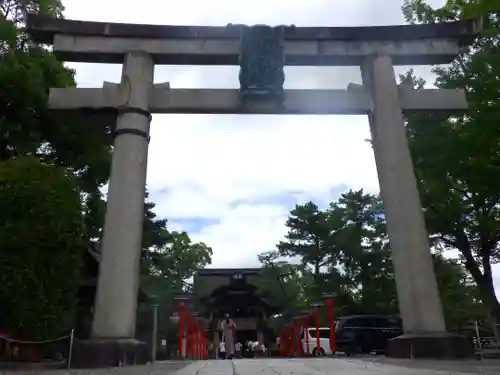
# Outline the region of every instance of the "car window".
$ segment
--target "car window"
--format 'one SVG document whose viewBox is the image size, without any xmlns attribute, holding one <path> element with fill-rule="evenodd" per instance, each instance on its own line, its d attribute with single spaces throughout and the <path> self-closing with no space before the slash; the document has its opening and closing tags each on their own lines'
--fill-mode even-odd
<svg viewBox="0 0 500 375">
<path fill-rule="evenodd" d="M 348 328 L 360 327 L 364 327 L 366 326 L 365 319 L 361 318 L 349 318 L 351 319 L 347 319 L 344 324 L 343 327 Z"/>
<path fill-rule="evenodd" d="M 396 316 L 390 316 L 392 317 L 387 317 L 387 319 L 388 327 L 395 328 L 402 328 L 402 321 L 400 317 Z"/>
<path fill-rule="evenodd" d="M 329 339 L 330 337 L 330 330 L 328 329 L 323 328 L 319 330 L 319 334 L 320 338 L 325 338 Z"/>
<path fill-rule="evenodd" d="M 319 337 L 322 338 L 329 338 L 330 336 L 330 332 L 329 328 L 319 328 Z M 316 329 L 314 328 L 309 328 L 309 333 L 312 338 L 316 338 Z"/>
<path fill-rule="evenodd" d="M 373 325 L 378 328 L 400 328 L 401 326 L 401 321 L 399 317 L 394 317 L 389 316 L 385 317 L 377 317 L 372 319 Z"/>
<path fill-rule="evenodd" d="M 371 319 L 372 324 L 374 328 L 386 328 L 390 327 L 390 324 L 388 318 L 384 317 L 375 317 Z"/>
<path fill-rule="evenodd" d="M 363 327 L 382 328 L 397 328 L 401 327 L 401 320 L 397 317 L 393 317 L 389 316 L 385 317 L 383 316 L 379 316 L 377 317 L 367 317 L 363 323 Z"/>
</svg>

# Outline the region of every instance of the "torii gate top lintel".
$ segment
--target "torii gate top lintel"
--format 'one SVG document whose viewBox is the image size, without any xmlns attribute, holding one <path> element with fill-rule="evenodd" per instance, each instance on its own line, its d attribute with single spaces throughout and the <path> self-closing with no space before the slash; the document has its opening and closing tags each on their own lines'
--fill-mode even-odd
<svg viewBox="0 0 500 375">
<path fill-rule="evenodd" d="M 27 20 L 27 31 L 35 42 L 54 44 L 54 52 L 64 61 L 89 62 L 122 63 L 124 50 L 132 47 L 139 39 L 143 49 L 155 58 L 155 64 L 218 65 L 238 65 L 238 52 L 240 33 L 240 26 L 230 24 L 225 27 L 203 26 L 183 26 L 96 22 L 50 18 L 30 13 Z M 482 21 L 475 19 L 462 21 L 420 25 L 374 26 L 352 27 L 305 27 L 283 26 L 283 37 L 285 44 L 286 65 L 358 65 L 370 50 L 365 44 L 373 45 L 373 51 L 380 50 L 382 43 L 384 51 L 390 55 L 395 65 L 441 64 L 450 62 L 459 52 L 460 47 L 469 43 L 482 29 Z M 96 45 L 96 38 L 107 38 L 107 43 L 101 40 L 102 47 Z M 88 48 L 93 44 L 95 48 Z"/>
</svg>

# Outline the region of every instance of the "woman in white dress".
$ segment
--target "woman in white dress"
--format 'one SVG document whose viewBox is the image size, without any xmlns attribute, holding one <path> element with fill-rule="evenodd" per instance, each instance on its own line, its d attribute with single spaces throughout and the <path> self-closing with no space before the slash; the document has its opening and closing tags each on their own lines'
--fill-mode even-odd
<svg viewBox="0 0 500 375">
<path fill-rule="evenodd" d="M 230 318 L 229 314 L 225 314 L 225 319 L 221 323 L 221 330 L 223 334 L 223 340 L 225 343 L 226 358 L 231 358 L 234 356 L 235 352 L 234 331 L 236 327 L 234 321 Z"/>
</svg>

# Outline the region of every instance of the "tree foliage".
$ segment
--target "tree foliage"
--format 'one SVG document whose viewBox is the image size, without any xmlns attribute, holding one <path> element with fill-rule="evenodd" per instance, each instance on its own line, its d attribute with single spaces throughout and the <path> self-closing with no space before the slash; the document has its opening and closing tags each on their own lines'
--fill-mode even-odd
<svg viewBox="0 0 500 375">
<path fill-rule="evenodd" d="M 112 147 L 111 123 L 105 126 L 84 116 L 76 117 L 50 111 L 47 106 L 50 87 L 75 87 L 74 71 L 68 69 L 46 48 L 31 42 L 24 30 L 26 13 L 36 13 L 62 18 L 63 6 L 59 0 L 0 0 L 0 161 L 8 163 L 28 157 L 39 160 L 44 167 L 51 171 L 47 176 L 57 182 L 60 174 L 66 176 L 78 186 L 80 218 L 83 226 L 78 233 L 73 232 L 75 243 L 84 243 L 93 247 L 94 252 L 99 252 L 106 206 L 103 188 L 108 181 Z M 148 293 L 162 296 L 164 303 L 170 303 L 169 295 L 189 286 L 186 281 L 195 269 L 211 262 L 211 249 L 203 243 L 193 243 L 186 233 L 170 232 L 167 228 L 167 220 L 156 216 L 153 204 L 146 193 L 145 199 L 142 255 L 144 287 Z M 65 260 L 62 250 L 53 251 L 48 246 L 28 248 L 18 256 L 32 257 L 32 252 L 56 264 Z M 78 272 L 72 273 L 62 272 L 63 278 L 53 278 L 53 284 L 45 283 L 43 292 L 49 296 L 61 289 L 61 280 L 70 280 L 68 287 L 76 285 Z M 23 299 L 27 295 L 21 293 L 18 300 L 24 302 L 23 310 L 39 313 L 43 323 L 45 315 L 40 311 L 47 306 L 36 299 Z M 22 327 L 16 324 L 10 326 L 13 311 L 3 309 L 7 303 L 2 294 L 0 301 L 6 319 L 7 328 L 28 330 L 31 324 L 38 327 L 33 320 L 26 320 Z M 50 213 L 26 223 L 42 229 L 46 225 L 58 223 L 45 223 L 43 218 L 58 213 L 45 206 Z M 14 188 L 4 190 L 6 201 L 23 207 Z M 12 269 L 4 272 L 3 267 L 8 264 L 3 262 L 0 266 L 0 274 L 16 279 Z M 43 182 L 54 189 L 54 195 L 63 194 L 65 185 L 61 184 L 62 193 L 45 178 Z M 83 246 L 75 246 L 81 257 L 86 250 Z M 67 193 L 68 207 L 72 207 L 72 197 Z M 64 322 L 71 318 L 68 314 L 58 318 Z M 47 314 L 56 314 L 56 310 L 47 308 Z M 24 262 L 29 266 L 33 260 L 27 258 Z M 25 227 L 24 232 L 29 233 L 32 227 Z M 25 247 L 29 247 L 34 243 L 27 241 Z M 19 257 L 17 266 L 24 261 Z M 21 302 L 16 302 L 15 307 L 19 308 Z M 56 237 L 54 232 L 47 231 Z"/>
<path fill-rule="evenodd" d="M 0 310 L 1 324 L 30 339 L 43 339 L 52 338 L 59 333 L 67 333 L 72 327 L 73 312 L 75 307 L 75 293 L 78 286 L 83 245 L 83 225 L 78 187 L 74 179 L 62 169 L 43 163 L 33 157 L 21 157 L 0 163 L 0 300 L 3 306 Z"/>
<path fill-rule="evenodd" d="M 313 268 L 313 275 L 317 280 L 320 275 L 320 269 L 327 263 L 328 250 L 328 243 L 324 241 L 327 238 L 328 230 L 325 213 L 318 210 L 318 206 L 311 201 L 303 205 L 297 205 L 290 213 L 286 225 L 289 230 L 285 237 L 285 241 L 279 242 L 278 247 L 280 255 L 292 257 L 299 257 L 303 265 L 311 264 Z"/>
<path fill-rule="evenodd" d="M 257 286 L 265 301 L 271 305 L 282 306 L 284 310 L 295 310 L 301 307 L 300 301 L 304 300 L 311 294 L 311 290 L 314 286 L 314 275 L 303 266 L 290 263 L 279 259 L 280 255 L 278 251 L 274 250 L 259 255 L 259 259 L 262 264 L 262 275 Z"/>
<path fill-rule="evenodd" d="M 193 242 L 186 232 L 169 231 L 164 228 L 159 231 L 159 236 L 162 240 L 144 250 L 144 254 L 141 266 L 141 284 L 142 288 L 159 308 L 158 332 L 160 336 L 168 337 L 170 342 L 176 343 L 178 331 L 174 329 L 170 321 L 175 296 L 192 292 L 192 285 L 189 281 L 196 270 L 203 268 L 211 263 L 212 249 L 203 242 Z M 138 330 L 141 331 L 145 327 L 150 327 L 145 330 L 151 330 L 151 306 L 140 306 L 138 313 Z"/>
<path fill-rule="evenodd" d="M 500 178 L 500 129 L 498 125 L 500 121 L 500 62 L 498 58 L 500 50 L 500 12 L 497 2 L 485 0 L 448 0 L 443 8 L 434 9 L 421 0 L 408 0 L 403 9 L 408 22 L 430 23 L 438 21 L 457 20 L 482 16 L 486 28 L 466 52 L 457 57 L 450 67 L 434 69 L 437 75 L 436 86 L 443 88 L 462 88 L 466 90 L 469 107 L 464 115 L 452 117 L 440 114 L 407 114 L 407 123 L 410 146 L 413 156 L 428 228 L 437 246 L 451 250 L 459 250 L 462 264 L 466 267 L 479 289 L 481 299 L 489 308 L 492 315 L 500 322 L 500 303 L 495 295 L 491 265 L 500 261 Z M 402 78 L 416 85 L 423 84 L 411 72 Z"/>
<path fill-rule="evenodd" d="M 212 249 L 202 242 L 192 242 L 187 233 L 174 231 L 170 232 L 164 230 L 163 234 L 166 240 L 166 242 L 160 246 L 153 247 L 147 250 L 143 264 L 146 269 L 146 273 L 152 280 L 164 280 L 169 286 L 169 290 L 179 293 L 191 287 L 185 281 L 191 278 L 196 270 L 200 269 L 211 263 Z"/>
<path fill-rule="evenodd" d="M 334 293 L 336 297 L 336 314 L 341 315 L 364 313 L 398 313 L 398 307 L 394 274 L 382 202 L 379 196 L 368 194 L 361 191 L 347 191 L 325 209 L 321 209 L 311 202 L 296 206 L 291 212 L 286 224 L 288 231 L 285 241 L 279 243 L 276 250 L 261 254 L 260 258 L 263 268 L 262 289 L 271 296 L 268 300 L 288 311 L 296 311 L 319 298 L 321 293 Z M 433 254 L 434 266 L 443 303 L 446 322 L 450 330 L 459 331 L 470 321 L 484 318 L 484 310 L 477 298 L 476 287 L 467 275 L 461 264 L 452 259 L 447 259 L 438 251 Z"/>
<path fill-rule="evenodd" d="M 58 0 L 5 0 L 0 2 L 0 40 L 5 41 L 0 46 L 0 161 L 22 155 L 35 155 L 45 162 L 60 166 L 72 172 L 79 184 L 83 197 L 84 211 L 90 211 L 91 207 L 86 207 L 87 201 L 92 207 L 102 197 L 100 189 L 108 180 L 111 157 L 111 139 L 110 127 L 82 118 L 64 116 L 49 110 L 47 106 L 50 87 L 75 87 L 74 72 L 63 66 L 50 51 L 29 41 L 23 30 L 26 13 L 31 12 L 60 17 L 64 8 Z M 86 229 L 92 234 L 92 227 Z M 90 223 L 91 219 L 85 222 Z"/>
</svg>

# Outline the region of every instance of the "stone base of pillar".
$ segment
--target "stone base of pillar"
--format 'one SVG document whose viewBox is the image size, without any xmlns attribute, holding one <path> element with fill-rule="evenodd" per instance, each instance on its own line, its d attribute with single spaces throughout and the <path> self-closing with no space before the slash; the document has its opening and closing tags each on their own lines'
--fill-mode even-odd
<svg viewBox="0 0 500 375">
<path fill-rule="evenodd" d="M 474 356 L 474 345 L 472 339 L 467 337 L 458 335 L 445 333 L 441 334 L 404 334 L 388 341 L 386 356 L 393 358 L 435 359 L 448 359 L 469 358 Z"/>
<path fill-rule="evenodd" d="M 73 351 L 71 366 L 73 368 L 99 368 L 125 366 L 145 364 L 151 361 L 151 353 L 150 344 L 133 339 L 122 338 L 124 339 L 113 339 L 98 338 L 79 341 L 75 341 Z"/>
</svg>

